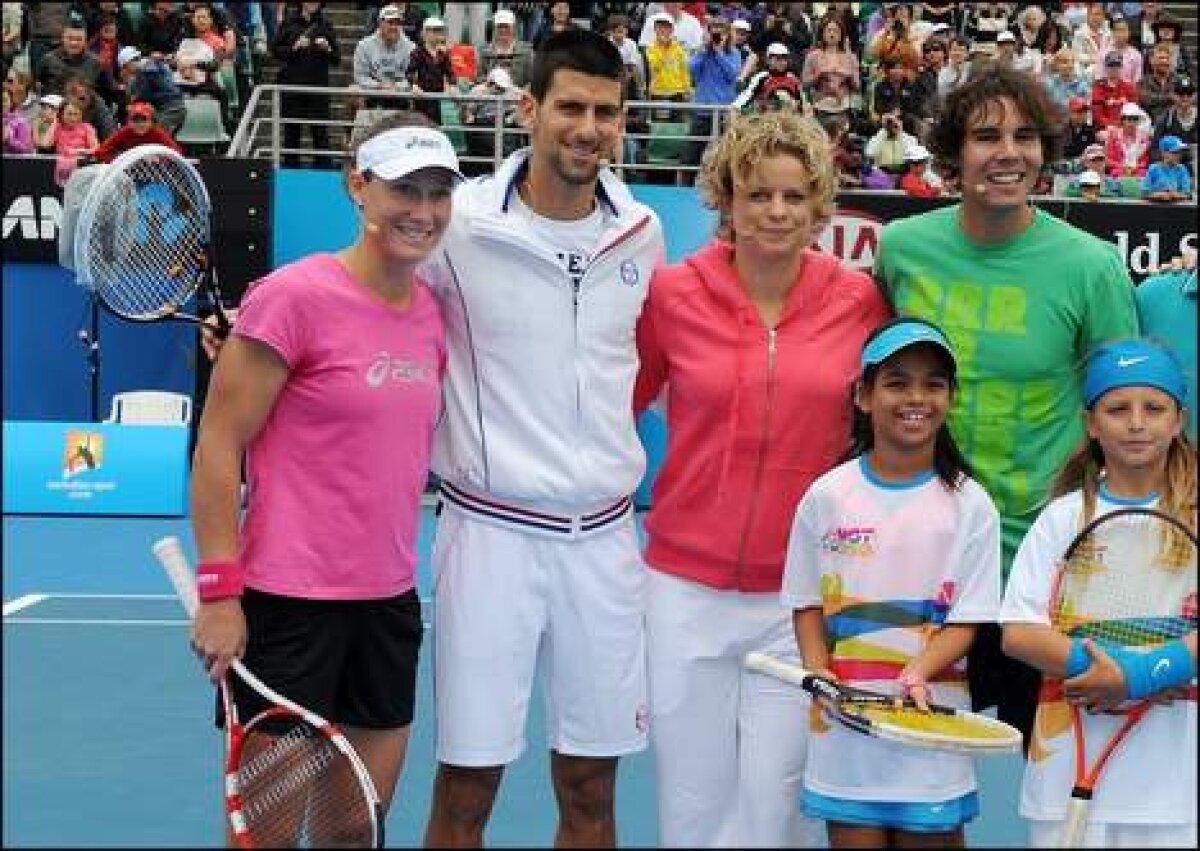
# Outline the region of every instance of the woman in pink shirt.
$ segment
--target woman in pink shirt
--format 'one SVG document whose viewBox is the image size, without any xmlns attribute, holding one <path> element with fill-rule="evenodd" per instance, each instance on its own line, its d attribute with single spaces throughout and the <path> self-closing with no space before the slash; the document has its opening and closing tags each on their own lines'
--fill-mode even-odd
<svg viewBox="0 0 1200 851">
<path fill-rule="evenodd" d="M 805 55 L 801 78 L 804 85 L 810 87 L 812 100 L 819 104 L 825 99 L 829 99 L 829 106 L 834 107 L 840 112 L 851 109 L 851 96 L 860 90 L 859 60 L 851 50 L 840 18 L 828 13 L 818 26 L 819 43 Z"/>
<path fill-rule="evenodd" d="M 67 99 L 62 105 L 58 121 L 53 133 L 53 145 L 56 161 L 54 176 L 59 185 L 64 185 L 82 157 L 90 153 L 99 143 L 97 133 L 94 127 L 84 120 L 82 104 L 73 99 Z"/>
<path fill-rule="evenodd" d="M 190 21 L 194 38 L 201 40 L 212 49 L 215 60 L 219 63 L 232 58 L 236 50 L 236 32 L 232 27 L 228 27 L 223 31 L 217 27 L 212 9 L 204 5 L 198 5 L 192 12 Z"/>
<path fill-rule="evenodd" d="M 656 271 L 637 332 L 641 365 L 634 403 L 641 410 L 665 393 L 668 442 L 646 521 L 648 567 L 647 630 L 653 739 L 656 759 L 660 838 L 664 846 L 813 847 L 820 844 L 819 824 L 801 819 L 796 805 L 805 758 L 808 702 L 801 691 L 744 668 L 741 659 L 752 649 L 795 658 L 791 619 L 779 600 L 788 533 L 797 503 L 817 477 L 834 467 L 849 447 L 850 393 L 862 344 L 890 311 L 869 276 L 812 247 L 818 224 L 833 212 L 836 178 L 827 137 L 817 122 L 789 110 L 738 117 L 705 156 L 698 183 L 707 202 L 720 212 L 730 239 L 715 239 L 682 263 Z"/>
<path fill-rule="evenodd" d="M 217 360 L 199 432 L 192 477 L 192 519 L 199 559 L 197 582 L 201 600 L 193 628 L 192 647 L 215 682 L 237 656 L 266 683 L 338 725 L 360 752 L 384 804 L 389 805 L 404 758 L 413 711 L 422 621 L 415 583 L 420 498 L 427 479 L 434 426 L 440 414 L 445 354 L 444 329 L 437 304 L 415 270 L 436 247 L 450 220 L 452 187 L 462 178 L 448 138 L 409 112 L 384 118 L 352 141 L 346 177 L 350 197 L 364 221 L 356 242 L 335 254 L 318 253 L 286 265 L 251 286 Z M 234 697 L 244 718 L 253 716 L 262 702 L 233 677 Z M 239 524 L 239 484 L 244 460 L 249 497 L 244 521 Z"/>
<path fill-rule="evenodd" d="M 1111 51 L 1118 54 L 1122 61 L 1120 77 L 1130 83 L 1136 86 L 1142 77 L 1144 66 L 1144 59 L 1141 51 L 1131 43 L 1131 30 L 1128 21 L 1123 18 L 1117 18 L 1111 25 L 1112 44 Z"/>
</svg>

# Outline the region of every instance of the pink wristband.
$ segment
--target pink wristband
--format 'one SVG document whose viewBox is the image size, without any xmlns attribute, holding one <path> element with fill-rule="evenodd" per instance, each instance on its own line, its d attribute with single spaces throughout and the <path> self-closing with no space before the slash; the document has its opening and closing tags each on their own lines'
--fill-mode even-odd
<svg viewBox="0 0 1200 851">
<path fill-rule="evenodd" d="M 241 596 L 244 585 L 241 564 L 233 559 L 228 561 L 210 561 L 202 562 L 198 565 L 196 579 L 198 599 L 202 602 L 208 602 Z"/>
</svg>

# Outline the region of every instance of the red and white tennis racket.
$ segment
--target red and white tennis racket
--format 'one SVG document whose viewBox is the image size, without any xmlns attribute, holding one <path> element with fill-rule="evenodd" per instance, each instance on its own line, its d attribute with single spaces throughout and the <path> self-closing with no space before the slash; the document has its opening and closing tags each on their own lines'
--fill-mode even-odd
<svg viewBox="0 0 1200 851">
<path fill-rule="evenodd" d="M 267 687 L 237 659 L 230 666 L 240 679 L 271 705 L 244 724 L 240 721 L 230 685 L 224 677 L 219 686 L 225 717 L 226 740 L 225 803 L 231 833 L 241 848 L 383 848 L 382 805 L 373 783 L 354 747 L 334 725 Z M 196 613 L 197 597 L 194 577 L 178 538 L 171 536 L 154 543 L 153 552 L 165 570 L 190 617 Z"/>
<path fill-rule="evenodd" d="M 1133 651 L 1150 649 L 1196 630 L 1197 540 L 1195 533 L 1173 516 L 1148 508 L 1123 508 L 1103 515 L 1086 524 L 1065 550 L 1051 597 L 1050 618 L 1055 629 L 1071 637 L 1089 637 L 1101 644 Z M 1149 699 L 1129 703 L 1119 709 L 1124 721 L 1088 766 L 1082 709 L 1076 702 L 1068 704 L 1075 747 L 1075 778 L 1060 840 L 1060 847 L 1082 847 L 1093 793 L 1109 760 L 1155 704 Z"/>
</svg>

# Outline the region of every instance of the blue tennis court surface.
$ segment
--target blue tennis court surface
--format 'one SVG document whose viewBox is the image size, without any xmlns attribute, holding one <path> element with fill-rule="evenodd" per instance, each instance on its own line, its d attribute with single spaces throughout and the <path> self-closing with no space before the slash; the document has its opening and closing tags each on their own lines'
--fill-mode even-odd
<svg viewBox="0 0 1200 851">
<path fill-rule="evenodd" d="M 4 517 L 3 748 L 3 847 L 219 847 L 223 840 L 219 793 L 220 733 L 212 727 L 213 695 L 188 647 L 186 624 L 168 582 L 148 549 L 155 539 L 177 533 L 190 546 L 190 533 L 184 519 Z M 541 732 L 540 700 L 534 700 L 526 754 L 508 770 L 485 840 L 492 846 L 551 846 L 556 815 Z M 388 847 L 420 846 L 434 772 L 432 691 L 427 636 L 418 687 L 418 707 L 408 759 L 387 827 Z M 983 815 L 967 829 L 970 846 L 1024 847 L 1026 830 L 1014 811 L 1022 762 L 1017 755 L 979 760 Z M 624 847 L 657 845 L 652 756 L 646 752 L 622 761 L 618 790 L 618 840 Z M 422 526 L 420 591 L 431 589 L 427 565 L 433 518 L 427 509 Z M 433 606 L 425 599 L 427 621 Z"/>
</svg>

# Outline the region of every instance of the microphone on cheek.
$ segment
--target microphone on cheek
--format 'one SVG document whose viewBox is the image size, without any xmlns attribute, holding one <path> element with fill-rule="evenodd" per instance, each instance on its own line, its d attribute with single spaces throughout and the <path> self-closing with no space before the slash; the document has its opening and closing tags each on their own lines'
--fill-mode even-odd
<svg viewBox="0 0 1200 851">
<path fill-rule="evenodd" d="M 378 224 L 366 218 L 364 204 L 360 201 L 355 201 L 356 205 L 363 216 L 364 226 L 364 230 L 369 233 L 376 234 L 380 233 L 382 229 Z"/>
<path fill-rule="evenodd" d="M 979 195 L 985 195 L 987 188 L 986 184 L 982 183 L 978 183 L 973 186 L 975 192 Z"/>
</svg>

